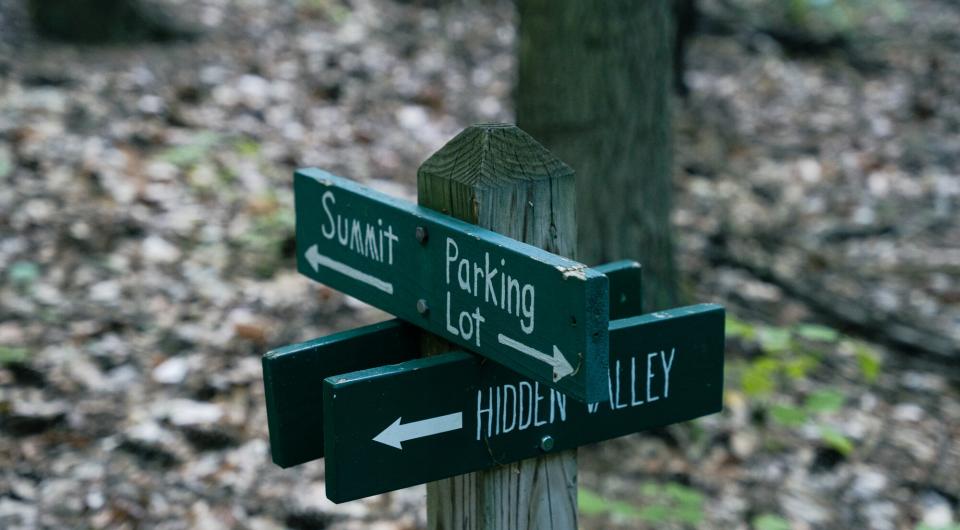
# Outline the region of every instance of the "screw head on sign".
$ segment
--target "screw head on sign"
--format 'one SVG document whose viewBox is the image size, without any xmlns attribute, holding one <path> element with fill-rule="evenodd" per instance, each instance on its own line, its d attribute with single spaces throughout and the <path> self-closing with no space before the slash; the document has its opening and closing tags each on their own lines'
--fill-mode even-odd
<svg viewBox="0 0 960 530">
<path fill-rule="evenodd" d="M 554 441 L 553 437 L 549 435 L 542 436 L 540 443 L 540 449 L 545 452 L 552 450 L 554 446 Z"/>
<path fill-rule="evenodd" d="M 417 241 L 421 244 L 425 244 L 429 236 L 426 226 L 417 226 L 415 230 L 415 236 Z"/>
<path fill-rule="evenodd" d="M 425 316 L 429 311 L 429 307 L 425 299 L 419 299 L 416 304 L 416 308 L 418 313 Z"/>
</svg>

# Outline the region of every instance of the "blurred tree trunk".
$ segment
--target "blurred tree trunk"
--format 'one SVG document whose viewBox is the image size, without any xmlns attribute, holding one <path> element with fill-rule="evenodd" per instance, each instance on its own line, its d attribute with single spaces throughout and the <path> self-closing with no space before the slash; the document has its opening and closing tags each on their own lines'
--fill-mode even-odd
<svg viewBox="0 0 960 530">
<path fill-rule="evenodd" d="M 556 0 L 520 0 L 519 76 L 517 94 L 517 124 L 577 171 L 578 254 L 582 262 L 593 264 L 624 258 L 638 259 L 645 268 L 644 297 L 650 310 L 676 305 L 678 296 L 671 222 L 671 70 L 673 34 L 670 0 L 616 1 Z"/>
<path fill-rule="evenodd" d="M 155 6 L 148 5 L 139 0 L 27 0 L 34 27 L 39 34 L 47 38 L 74 42 L 95 43 L 118 41 L 147 40 L 163 41 L 193 36 L 193 31 L 181 26 L 166 13 Z"/>
</svg>

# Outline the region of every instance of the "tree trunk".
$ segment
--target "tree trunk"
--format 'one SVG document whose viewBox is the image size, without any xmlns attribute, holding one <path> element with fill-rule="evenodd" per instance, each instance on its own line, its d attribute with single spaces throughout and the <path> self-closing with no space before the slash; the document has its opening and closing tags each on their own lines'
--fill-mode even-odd
<svg viewBox="0 0 960 530">
<path fill-rule="evenodd" d="M 578 218 L 578 249 L 581 262 L 593 264 L 627 258 L 640 260 L 650 281 L 644 283 L 646 307 L 653 310 L 676 305 L 678 295 L 670 219 L 671 203 L 671 127 L 670 110 L 672 22 L 670 0 L 614 1 L 554 0 L 520 0 L 519 78 L 517 96 L 517 124 L 577 171 Z"/>
<path fill-rule="evenodd" d="M 163 41 L 194 36 L 194 31 L 183 27 L 168 14 L 156 7 L 137 0 L 28 0 L 28 6 L 35 30 L 45 38 L 84 43 L 98 43 L 120 41 L 147 40 Z"/>
</svg>

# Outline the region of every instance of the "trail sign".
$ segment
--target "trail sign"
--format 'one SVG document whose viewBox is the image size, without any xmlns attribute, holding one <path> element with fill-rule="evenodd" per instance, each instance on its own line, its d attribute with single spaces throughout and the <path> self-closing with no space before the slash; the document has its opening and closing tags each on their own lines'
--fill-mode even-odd
<svg viewBox="0 0 960 530">
<path fill-rule="evenodd" d="M 609 396 L 605 401 L 589 405 L 573 401 L 560 392 L 520 376 L 499 365 L 460 351 L 326 378 L 323 398 L 327 496 L 337 503 L 570 448 L 717 412 L 722 409 L 724 310 L 718 305 L 704 304 L 617 320 L 610 323 L 610 368 L 604 382 Z"/>
<path fill-rule="evenodd" d="M 330 335 L 302 343 L 289 345 L 269 352 L 262 357 L 263 374 L 271 453 L 274 462 L 284 468 L 323 458 L 323 380 L 330 376 L 421 358 L 419 328 L 396 319 L 383 322 Z M 594 269 L 607 276 L 611 287 L 609 295 L 612 319 L 641 314 L 641 267 L 637 262 L 624 260 L 598 266 Z"/>
<path fill-rule="evenodd" d="M 318 169 L 304 169 L 295 173 L 296 229 L 298 270 L 307 276 L 342 291 L 461 346 L 496 361 L 529 378 L 581 401 L 596 402 L 608 397 L 608 282 L 604 275 L 584 265 L 422 207 L 403 202 Z"/>
<path fill-rule="evenodd" d="M 280 348 L 263 355 L 262 364 L 271 453 L 274 462 L 281 467 L 289 467 L 323 457 L 322 383 L 325 377 L 420 358 L 418 329 L 395 319 Z"/>
</svg>

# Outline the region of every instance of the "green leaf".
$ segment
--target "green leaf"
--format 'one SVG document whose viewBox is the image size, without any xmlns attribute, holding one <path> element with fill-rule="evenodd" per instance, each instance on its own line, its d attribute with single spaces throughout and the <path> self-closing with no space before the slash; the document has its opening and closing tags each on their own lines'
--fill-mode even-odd
<svg viewBox="0 0 960 530">
<path fill-rule="evenodd" d="M 28 285 L 34 282 L 40 276 L 39 267 L 34 263 L 27 261 L 19 261 L 12 264 L 8 271 L 8 277 L 11 283 L 18 285 Z"/>
<path fill-rule="evenodd" d="M 637 518 L 641 516 L 639 509 L 625 502 L 605 499 L 599 495 L 584 488 L 578 488 L 578 504 L 580 512 L 587 515 L 597 515 L 612 514 L 627 518 Z"/>
<path fill-rule="evenodd" d="M 805 379 L 809 371 L 817 367 L 820 363 L 819 359 L 810 355 L 804 355 L 794 359 L 788 360 L 784 365 L 784 370 L 787 376 L 794 380 Z"/>
<path fill-rule="evenodd" d="M 665 488 L 665 492 L 674 500 L 674 507 L 671 518 L 678 522 L 694 525 L 699 525 L 705 517 L 703 508 L 704 502 L 704 497 L 702 493 L 696 490 L 677 483 L 668 483 Z"/>
<path fill-rule="evenodd" d="M 826 389 L 817 391 L 809 395 L 806 400 L 805 407 L 810 413 L 830 413 L 839 410 L 843 405 L 846 398 L 844 394 L 838 391 Z"/>
<path fill-rule="evenodd" d="M 27 361 L 29 357 L 29 351 L 24 348 L 5 346 L 0 346 L 0 365 L 3 365 L 19 363 L 23 363 Z"/>
<path fill-rule="evenodd" d="M 774 405 L 770 410 L 771 418 L 779 424 L 790 427 L 796 427 L 805 423 L 808 419 L 807 413 L 802 409 L 796 407 L 784 405 Z"/>
<path fill-rule="evenodd" d="M 741 383 L 746 394 L 751 397 L 757 397 L 770 394 L 775 389 L 776 375 L 779 368 L 779 364 L 775 359 L 765 358 L 761 358 L 752 362 L 743 375 L 741 379 Z"/>
<path fill-rule="evenodd" d="M 835 342 L 840 339 L 840 334 L 832 328 L 821 325 L 813 324 L 803 324 L 795 327 L 794 332 L 799 336 L 807 340 L 823 342 Z"/>
<path fill-rule="evenodd" d="M 168 149 L 161 154 L 160 158 L 165 161 L 181 167 L 190 167 L 196 164 L 205 158 L 210 150 L 220 142 L 220 135 L 209 131 L 205 131 L 197 135 L 190 143 Z"/>
<path fill-rule="evenodd" d="M 754 530 L 791 530 L 791 526 L 788 520 L 773 514 L 763 514 L 754 518 L 752 522 Z"/>
<path fill-rule="evenodd" d="M 641 485 L 640 492 L 643 497 L 655 497 L 659 495 L 660 491 L 660 484 L 656 482 L 646 482 Z"/>
<path fill-rule="evenodd" d="M 645 521 L 653 523 L 664 523 L 669 521 L 672 511 L 670 507 L 665 505 L 647 505 L 640 508 L 637 514 L 637 517 Z"/>
<path fill-rule="evenodd" d="M 0 148 L 0 179 L 1 179 L 9 175 L 13 171 L 14 167 L 12 162 L 10 159 L 9 153 L 6 149 Z"/>
<path fill-rule="evenodd" d="M 680 523 L 684 523 L 695 526 L 699 526 L 703 521 L 705 517 L 702 507 L 683 506 L 679 506 L 674 509 L 673 515 L 673 519 Z"/>
<path fill-rule="evenodd" d="M 775 327 L 764 327 L 759 330 L 759 337 L 761 346 L 767 353 L 782 353 L 788 351 L 792 343 L 792 335 L 788 329 Z"/>
<path fill-rule="evenodd" d="M 946 526 L 935 526 L 922 523 L 915 529 L 918 530 L 960 530 L 960 524 L 954 523 L 947 524 Z"/>
<path fill-rule="evenodd" d="M 820 437 L 827 445 L 844 455 L 849 455 L 854 449 L 853 443 L 837 429 L 829 426 L 821 426 L 820 431 Z"/>
<path fill-rule="evenodd" d="M 601 515 L 607 512 L 607 508 L 608 504 L 606 500 L 594 493 L 581 487 L 578 490 L 578 506 L 581 513 L 588 515 Z"/>
<path fill-rule="evenodd" d="M 669 482 L 664 487 L 664 493 L 674 501 L 677 505 L 684 506 L 691 506 L 702 507 L 704 500 L 703 494 L 697 490 L 675 482 Z"/>
<path fill-rule="evenodd" d="M 725 335 L 730 338 L 741 338 L 745 340 L 753 340 L 756 335 L 756 328 L 752 325 L 740 320 L 729 314 L 727 314 L 725 322 Z"/>
<path fill-rule="evenodd" d="M 234 146 L 238 153 L 246 157 L 255 157 L 259 154 L 261 147 L 259 143 L 253 140 L 244 138 L 246 139 L 241 139 L 235 142 Z"/>
<path fill-rule="evenodd" d="M 855 342 L 853 346 L 855 354 L 861 373 L 866 381 L 869 383 L 875 382 L 880 373 L 881 363 L 879 354 L 875 350 L 863 343 L 859 342 Z"/>
</svg>

